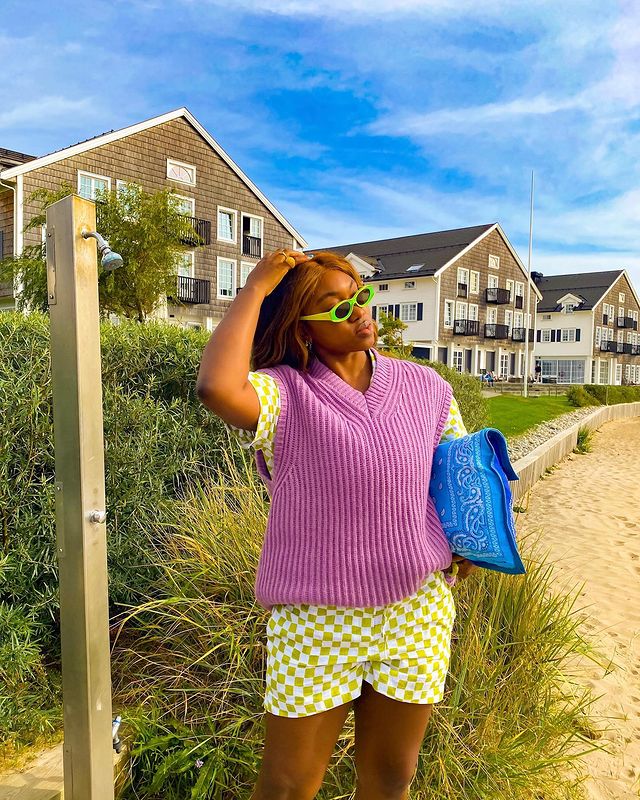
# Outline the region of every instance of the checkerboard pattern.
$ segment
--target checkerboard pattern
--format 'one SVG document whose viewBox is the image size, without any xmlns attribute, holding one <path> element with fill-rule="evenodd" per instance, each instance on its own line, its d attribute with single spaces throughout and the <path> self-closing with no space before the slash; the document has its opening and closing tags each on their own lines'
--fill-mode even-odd
<svg viewBox="0 0 640 800">
<path fill-rule="evenodd" d="M 352 700 L 361 694 L 362 680 L 366 680 L 380 693 L 404 702 L 428 704 L 442 700 L 449 661 L 451 632 L 455 616 L 455 608 L 451 591 L 440 571 L 428 576 L 421 588 L 408 598 L 384 606 L 364 608 L 346 608 L 334 606 L 294 605 L 277 605 L 272 608 L 267 627 L 267 663 L 264 708 L 277 716 L 302 717 L 321 712 Z"/>
</svg>

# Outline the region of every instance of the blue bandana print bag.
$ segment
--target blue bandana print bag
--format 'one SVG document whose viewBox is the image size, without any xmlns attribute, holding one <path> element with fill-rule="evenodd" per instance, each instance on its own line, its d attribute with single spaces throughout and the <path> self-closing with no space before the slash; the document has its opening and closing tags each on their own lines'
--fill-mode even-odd
<svg viewBox="0 0 640 800">
<path fill-rule="evenodd" d="M 452 551 L 481 567 L 512 574 L 524 573 L 525 569 L 517 549 L 512 504 L 512 495 L 508 481 L 519 479 L 509 460 L 505 437 L 499 430 L 486 428 L 472 434 L 440 444 L 435 450 L 429 491 Z"/>
</svg>

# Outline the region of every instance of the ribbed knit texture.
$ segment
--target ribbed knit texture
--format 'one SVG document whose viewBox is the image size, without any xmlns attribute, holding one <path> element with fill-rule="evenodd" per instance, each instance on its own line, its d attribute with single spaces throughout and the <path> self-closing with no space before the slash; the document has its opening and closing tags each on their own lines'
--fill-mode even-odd
<svg viewBox="0 0 640 800">
<path fill-rule="evenodd" d="M 404 598 L 417 591 L 428 574 L 451 564 L 451 552 L 428 492 L 433 453 L 446 423 L 452 395 L 451 387 L 434 370 L 414 363 L 386 357 L 376 352 L 377 366 L 370 385 L 365 394 L 351 387 L 316 358 L 306 374 L 284 365 L 264 370 L 277 380 L 281 398 L 281 409 L 274 445 L 274 481 L 270 479 L 260 452 L 257 456 L 258 469 L 271 495 L 270 513 L 255 583 L 257 601 L 266 608 L 283 603 L 366 607 L 384 605 Z"/>
</svg>

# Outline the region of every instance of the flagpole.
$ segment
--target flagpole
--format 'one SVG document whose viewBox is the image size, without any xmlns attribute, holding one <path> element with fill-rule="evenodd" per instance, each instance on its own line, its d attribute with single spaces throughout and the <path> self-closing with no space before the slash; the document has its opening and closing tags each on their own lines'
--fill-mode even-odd
<svg viewBox="0 0 640 800">
<path fill-rule="evenodd" d="M 525 343 L 524 374 L 523 396 L 528 398 L 528 382 L 530 362 L 529 351 L 529 316 L 533 321 L 533 316 L 530 312 L 531 290 L 531 270 L 532 248 L 533 215 L 534 193 L 534 173 L 532 169 L 531 178 L 530 201 L 530 216 L 529 239 L 528 254 L 527 277 L 527 293 L 526 308 L 524 316 L 525 326 Z"/>
</svg>

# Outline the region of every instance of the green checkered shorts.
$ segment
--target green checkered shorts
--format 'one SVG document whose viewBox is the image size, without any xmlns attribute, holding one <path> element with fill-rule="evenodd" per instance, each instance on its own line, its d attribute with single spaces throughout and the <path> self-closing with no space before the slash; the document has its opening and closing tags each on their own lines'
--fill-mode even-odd
<svg viewBox="0 0 640 800">
<path fill-rule="evenodd" d="M 384 606 L 361 608 L 307 605 L 273 605 L 267 627 L 267 663 L 264 708 L 272 714 L 288 717 L 302 717 L 321 712 L 350 701 L 360 695 L 363 678 L 383 695 L 405 702 L 424 704 L 436 703 L 442 699 L 449 662 L 451 633 L 456 613 L 451 590 L 441 571 L 428 575 L 418 591 L 406 598 Z"/>
</svg>

